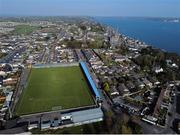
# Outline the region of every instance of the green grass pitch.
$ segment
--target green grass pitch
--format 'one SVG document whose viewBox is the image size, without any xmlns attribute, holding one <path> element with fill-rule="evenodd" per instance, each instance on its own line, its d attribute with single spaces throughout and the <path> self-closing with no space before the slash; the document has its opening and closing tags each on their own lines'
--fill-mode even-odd
<svg viewBox="0 0 180 135">
<path fill-rule="evenodd" d="M 18 115 L 22 115 L 35 113 L 47 111 L 52 111 L 54 107 L 55 108 L 68 109 L 72 108 L 85 106 L 94 104 L 94 101 L 91 95 L 89 86 L 88 85 L 84 76 L 79 66 L 74 66 L 72 67 L 63 67 L 41 68 L 33 68 L 30 74 L 28 81 L 27 87 L 24 89 L 19 102 L 17 105 L 16 110 L 16 114 Z"/>
<path fill-rule="evenodd" d="M 18 25 L 15 27 L 15 31 L 14 29 L 13 34 L 18 35 L 24 34 L 27 35 L 31 33 L 35 30 L 39 28 L 38 27 L 27 25 Z"/>
</svg>

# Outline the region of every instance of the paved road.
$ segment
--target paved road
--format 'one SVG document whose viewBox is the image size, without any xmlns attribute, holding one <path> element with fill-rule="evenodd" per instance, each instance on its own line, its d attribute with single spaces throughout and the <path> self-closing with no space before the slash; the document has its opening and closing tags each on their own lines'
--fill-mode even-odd
<svg viewBox="0 0 180 135">
<path fill-rule="evenodd" d="M 0 63 L 10 63 L 16 54 L 17 53 L 21 54 L 21 53 L 25 51 L 27 47 L 25 46 L 21 47 L 21 48 L 17 46 L 16 49 L 17 50 L 14 50 L 4 57 L 0 59 Z"/>
<path fill-rule="evenodd" d="M 158 134 L 162 132 L 163 132 L 164 128 L 163 128 L 153 125 L 150 124 L 140 120 L 139 122 L 138 120 L 138 123 L 141 127 L 142 125 L 143 131 L 143 133 L 146 134 Z"/>
<path fill-rule="evenodd" d="M 27 132 L 27 130 L 26 126 L 21 126 L 23 127 L 17 127 L 10 129 L 1 130 L 0 133 L 1 134 L 22 134 L 31 135 L 31 133 L 29 132 Z"/>
<path fill-rule="evenodd" d="M 85 61 L 86 61 L 86 60 L 80 49 L 75 49 L 75 51 L 77 55 L 79 61 L 82 61 L 80 60 Z"/>
<path fill-rule="evenodd" d="M 175 89 L 174 103 L 172 104 L 170 104 L 169 109 L 168 113 L 169 111 L 171 114 L 171 116 L 167 116 L 167 125 L 166 129 L 161 133 L 176 133 L 172 130 L 173 124 L 174 119 L 176 119 L 180 118 L 180 113 L 179 115 L 176 111 L 177 100 L 177 96 L 180 92 L 177 91 L 177 89 Z"/>
</svg>

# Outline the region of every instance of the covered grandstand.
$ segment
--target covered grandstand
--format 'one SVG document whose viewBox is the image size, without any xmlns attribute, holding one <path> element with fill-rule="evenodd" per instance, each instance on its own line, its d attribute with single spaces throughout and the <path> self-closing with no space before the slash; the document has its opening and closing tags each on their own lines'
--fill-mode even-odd
<svg viewBox="0 0 180 135">
<path fill-rule="evenodd" d="M 81 60 L 80 65 L 87 79 L 89 84 L 90 84 L 91 88 L 91 89 L 95 95 L 97 100 L 98 100 L 102 99 L 100 97 L 100 95 L 96 87 L 96 86 L 91 77 L 85 63 L 82 61 Z"/>
</svg>

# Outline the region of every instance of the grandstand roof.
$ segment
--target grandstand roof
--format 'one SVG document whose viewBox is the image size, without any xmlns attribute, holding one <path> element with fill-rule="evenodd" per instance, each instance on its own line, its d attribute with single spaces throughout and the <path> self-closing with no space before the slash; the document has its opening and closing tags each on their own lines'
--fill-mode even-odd
<svg viewBox="0 0 180 135">
<path fill-rule="evenodd" d="M 100 98 L 99 92 L 98 91 L 90 75 L 85 63 L 81 61 L 80 64 L 89 82 L 96 97 L 96 98 Z"/>
<path fill-rule="evenodd" d="M 97 119 L 103 118 L 103 113 L 101 109 L 100 108 L 96 108 L 94 109 L 85 110 L 81 111 L 75 112 L 72 113 L 73 121 L 74 122 L 76 123 L 79 122 L 87 121 Z"/>
</svg>

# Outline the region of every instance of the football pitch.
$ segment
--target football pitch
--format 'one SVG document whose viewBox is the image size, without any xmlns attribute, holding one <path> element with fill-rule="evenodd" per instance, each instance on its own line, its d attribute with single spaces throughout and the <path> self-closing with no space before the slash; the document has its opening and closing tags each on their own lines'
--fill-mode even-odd
<svg viewBox="0 0 180 135">
<path fill-rule="evenodd" d="M 32 68 L 32 70 L 28 79 L 27 85 L 25 89 L 24 89 L 19 101 L 16 107 L 16 114 L 19 115 L 31 114 L 41 112 L 48 111 L 52 111 L 58 109 L 67 109 L 86 106 L 95 104 L 94 103 L 94 102 L 90 89 L 82 72 L 79 66 L 74 66 L 70 67 L 62 67 L 40 68 Z"/>
</svg>

